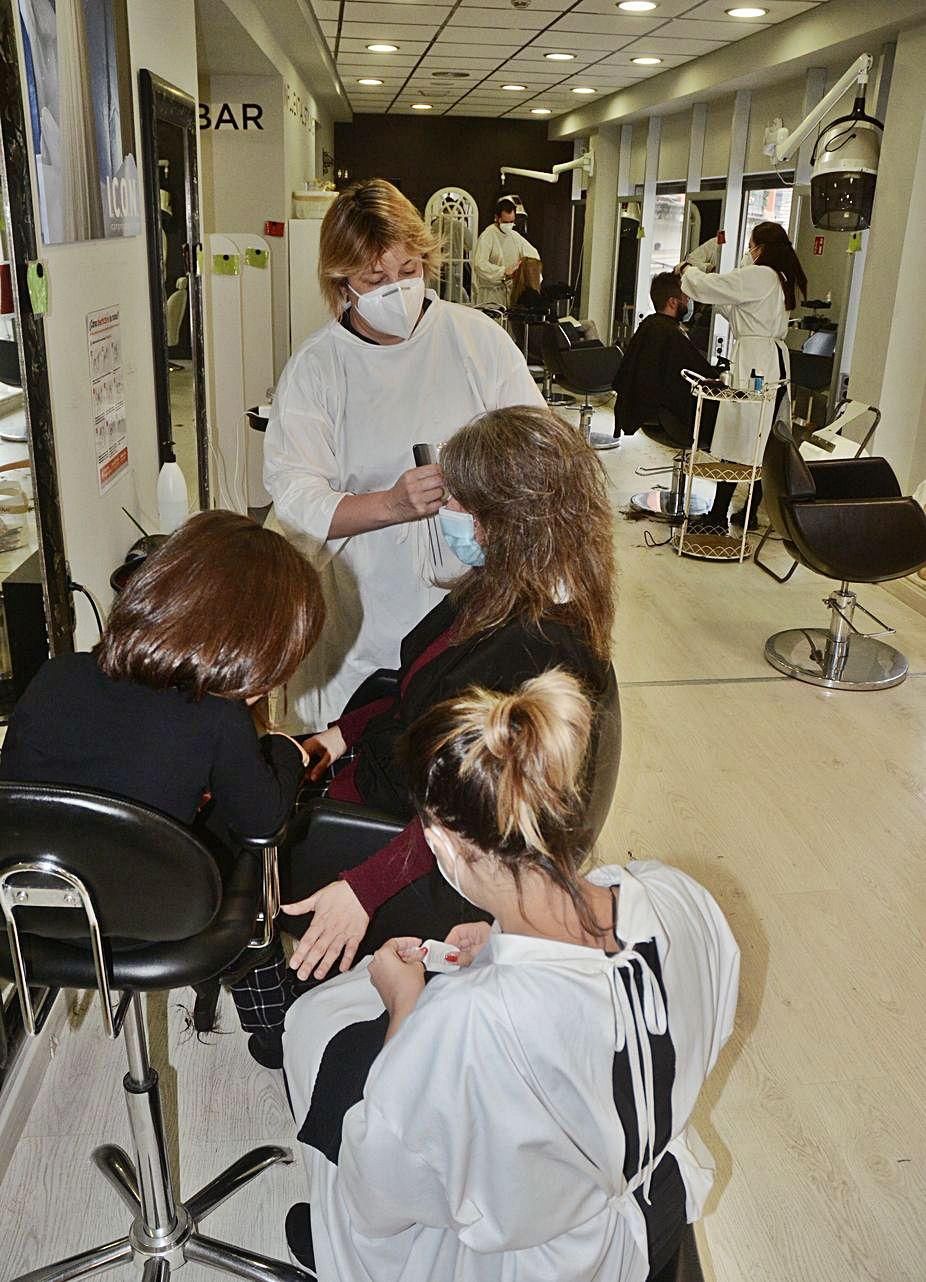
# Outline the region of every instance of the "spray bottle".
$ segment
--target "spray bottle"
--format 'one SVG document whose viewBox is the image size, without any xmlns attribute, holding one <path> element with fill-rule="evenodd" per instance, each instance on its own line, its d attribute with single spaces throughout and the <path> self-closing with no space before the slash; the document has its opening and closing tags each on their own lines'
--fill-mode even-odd
<svg viewBox="0 0 926 1282">
<path fill-rule="evenodd" d="M 162 534 L 171 534 L 186 520 L 189 513 L 189 500 L 185 478 L 171 451 L 160 470 L 157 483 L 157 499 L 160 530 Z"/>
</svg>

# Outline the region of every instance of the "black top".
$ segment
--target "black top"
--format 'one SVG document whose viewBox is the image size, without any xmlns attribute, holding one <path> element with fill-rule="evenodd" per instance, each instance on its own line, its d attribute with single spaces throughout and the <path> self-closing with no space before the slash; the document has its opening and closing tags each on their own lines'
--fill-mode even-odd
<svg viewBox="0 0 926 1282">
<path fill-rule="evenodd" d="M 554 610 L 537 628 L 516 617 L 499 627 L 446 649 L 413 674 L 397 704 L 370 720 L 362 733 L 355 781 L 365 803 L 397 815 L 411 816 L 411 805 L 405 780 L 396 760 L 396 745 L 401 735 L 417 719 L 440 702 L 456 696 L 475 684 L 500 692 L 510 692 L 529 679 L 559 665 L 579 679 L 594 703 L 601 696 L 608 678 L 609 664 L 595 657 L 571 622 L 568 605 Z M 418 656 L 454 623 L 455 610 L 448 595 L 403 639 L 400 652 L 402 674 L 406 673 Z"/>
<path fill-rule="evenodd" d="M 666 410 L 676 419 L 687 426 L 692 421 L 695 405 L 690 386 L 681 376 L 681 369 L 690 369 L 707 376 L 716 377 L 715 369 L 687 337 L 677 321 L 661 312 L 645 317 L 629 341 L 614 383 L 617 399 L 614 416 L 623 434 L 634 434 L 646 421 L 658 421 L 658 410 Z"/>
<path fill-rule="evenodd" d="M 300 750 L 282 735 L 258 736 L 245 703 L 208 695 L 198 703 L 177 689 L 158 691 L 132 681 L 114 681 L 100 670 L 92 653 L 62 654 L 44 664 L 16 705 L 0 754 L 0 778 L 24 782 L 65 784 L 94 789 L 152 806 L 181 822 L 191 825 L 206 791 L 215 799 L 215 818 L 241 836 L 261 836 L 275 831 L 287 818 L 304 773 Z"/>
</svg>

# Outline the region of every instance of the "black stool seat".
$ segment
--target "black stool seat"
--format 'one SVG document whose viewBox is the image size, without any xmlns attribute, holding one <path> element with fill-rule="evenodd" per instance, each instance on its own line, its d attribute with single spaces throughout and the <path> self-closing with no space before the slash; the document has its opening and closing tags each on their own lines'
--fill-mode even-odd
<svg viewBox="0 0 926 1282">
<path fill-rule="evenodd" d="M 289 1149 L 270 1144 L 251 1150 L 182 1203 L 175 1194 L 162 1116 L 158 1073 L 149 1058 L 141 991 L 156 991 L 201 982 L 225 970 L 248 946 L 260 913 L 267 938 L 277 903 L 275 836 L 247 843 L 262 852 L 224 859 L 225 876 L 205 845 L 188 828 L 144 805 L 79 788 L 0 781 L 0 902 L 7 935 L 0 949 L 0 974 L 15 981 L 27 1032 L 37 1031 L 30 990 L 36 986 L 98 989 L 106 1034 L 124 1041 L 128 1071 L 122 1082 L 135 1160 L 116 1145 L 102 1145 L 93 1152 L 93 1162 L 129 1208 L 133 1221 L 124 1236 L 20 1276 L 19 1282 L 73 1282 L 135 1259 L 144 1264 L 145 1282 L 168 1282 L 171 1272 L 189 1260 L 255 1282 L 305 1282 L 307 1275 L 290 1265 L 203 1235 L 201 1225 L 216 1207 L 270 1167 L 293 1160 Z"/>
</svg>

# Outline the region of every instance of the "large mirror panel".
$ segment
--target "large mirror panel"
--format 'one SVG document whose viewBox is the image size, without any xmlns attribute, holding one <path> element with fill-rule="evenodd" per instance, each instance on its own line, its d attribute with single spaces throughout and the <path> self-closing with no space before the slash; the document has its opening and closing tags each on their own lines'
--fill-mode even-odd
<svg viewBox="0 0 926 1282">
<path fill-rule="evenodd" d="M 183 472 L 192 508 L 209 506 L 208 455 L 202 309 L 202 284 L 199 267 L 200 245 L 199 185 L 197 158 L 197 116 L 195 100 L 143 69 L 139 74 L 139 89 L 148 246 L 149 279 L 160 462 L 176 459 Z"/>
</svg>

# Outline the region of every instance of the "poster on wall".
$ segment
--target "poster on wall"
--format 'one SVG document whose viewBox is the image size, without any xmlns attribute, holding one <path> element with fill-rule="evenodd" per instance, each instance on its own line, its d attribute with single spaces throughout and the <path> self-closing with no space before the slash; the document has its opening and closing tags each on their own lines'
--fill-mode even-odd
<svg viewBox="0 0 926 1282">
<path fill-rule="evenodd" d="M 126 0 L 18 0 L 22 30 L 33 150 L 37 176 L 43 241 L 45 245 L 138 235 L 140 230 L 140 186 L 136 161 Z"/>
<path fill-rule="evenodd" d="M 118 306 L 89 313 L 87 317 L 90 381 L 91 418 L 97 475 L 100 493 L 104 493 L 128 466 L 125 397 L 121 353 L 120 316 Z"/>
</svg>

